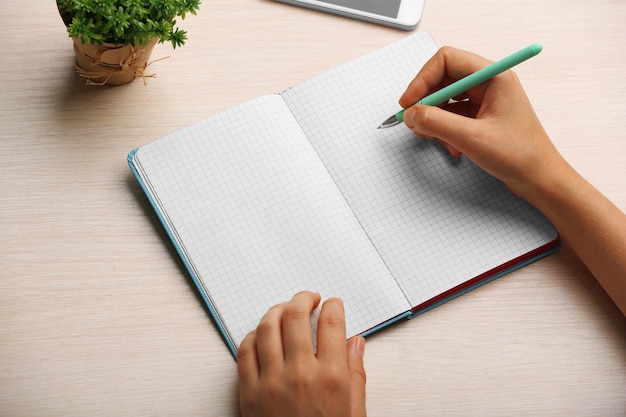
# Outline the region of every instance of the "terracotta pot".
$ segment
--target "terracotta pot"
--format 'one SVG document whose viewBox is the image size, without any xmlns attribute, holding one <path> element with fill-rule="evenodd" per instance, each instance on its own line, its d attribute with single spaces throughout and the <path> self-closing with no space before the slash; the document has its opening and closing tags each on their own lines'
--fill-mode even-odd
<svg viewBox="0 0 626 417">
<path fill-rule="evenodd" d="M 119 85 L 128 83 L 139 77 L 143 78 L 145 83 L 146 78 L 155 76 L 145 74 L 146 67 L 149 65 L 148 61 L 158 39 L 152 39 L 145 45 L 140 46 L 105 44 L 101 45 L 88 43 L 84 45 L 81 40 L 73 38 L 76 57 L 76 69 L 80 76 L 86 80 L 87 84 L 96 85 Z"/>
</svg>

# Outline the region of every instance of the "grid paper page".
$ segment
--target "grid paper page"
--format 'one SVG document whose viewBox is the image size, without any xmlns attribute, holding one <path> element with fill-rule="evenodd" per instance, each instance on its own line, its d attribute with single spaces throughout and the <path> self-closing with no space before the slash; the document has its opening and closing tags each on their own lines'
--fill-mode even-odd
<svg viewBox="0 0 626 417">
<path fill-rule="evenodd" d="M 348 335 L 357 334 L 411 308 L 391 276 L 280 96 L 272 95 L 247 102 L 140 148 L 135 155 L 135 165 L 158 205 L 171 231 L 225 326 L 232 341 L 238 346 L 246 334 L 253 329 L 270 306 L 289 300 L 295 293 L 304 290 L 319 291 L 323 297 L 338 296 L 345 300 Z"/>
<path fill-rule="evenodd" d="M 485 173 L 464 157 L 459 160 L 452 158 L 435 143 L 417 138 L 403 125 L 387 129 L 376 129 L 380 123 L 399 110 L 397 100 L 423 64 L 436 52 L 437 46 L 427 33 L 419 32 L 388 47 L 331 70 L 285 92 L 284 98 L 372 241 L 413 306 L 417 305 L 555 239 L 556 231 L 540 213 L 511 194 L 502 183 Z"/>
</svg>

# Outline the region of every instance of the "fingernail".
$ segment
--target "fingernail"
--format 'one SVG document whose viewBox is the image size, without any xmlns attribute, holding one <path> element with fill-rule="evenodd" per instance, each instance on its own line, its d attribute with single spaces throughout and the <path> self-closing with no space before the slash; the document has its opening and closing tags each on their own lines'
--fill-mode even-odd
<svg viewBox="0 0 626 417">
<path fill-rule="evenodd" d="M 365 339 L 361 336 L 356 336 L 356 340 L 354 344 L 353 345 L 353 350 L 357 357 L 359 358 L 363 358 L 364 354 L 365 346 Z"/>
</svg>

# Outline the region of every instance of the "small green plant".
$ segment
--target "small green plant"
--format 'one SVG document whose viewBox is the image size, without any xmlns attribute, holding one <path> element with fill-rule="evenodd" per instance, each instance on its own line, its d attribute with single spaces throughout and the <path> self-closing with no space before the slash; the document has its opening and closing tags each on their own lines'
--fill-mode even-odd
<svg viewBox="0 0 626 417">
<path fill-rule="evenodd" d="M 57 0 L 57 5 L 70 37 L 79 39 L 84 43 L 102 44 L 107 43 L 137 46 L 147 44 L 150 39 L 157 38 L 161 43 L 170 41 L 173 47 L 182 46 L 187 39 L 186 32 L 176 27 L 176 17 L 185 18 L 186 13 L 196 14 L 200 4 L 200 0 Z"/>
</svg>

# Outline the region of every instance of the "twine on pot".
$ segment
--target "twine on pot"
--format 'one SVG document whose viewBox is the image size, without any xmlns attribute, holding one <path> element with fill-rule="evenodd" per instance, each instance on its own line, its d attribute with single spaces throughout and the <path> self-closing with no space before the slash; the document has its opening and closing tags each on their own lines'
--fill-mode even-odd
<svg viewBox="0 0 626 417">
<path fill-rule="evenodd" d="M 129 82 L 137 78 L 142 77 L 145 86 L 148 78 L 154 78 L 157 74 L 146 74 L 145 69 L 154 62 L 170 58 L 166 57 L 147 62 L 156 41 L 155 40 L 144 47 L 136 48 L 131 45 L 83 45 L 75 38 L 74 45 L 77 61 L 76 70 L 80 77 L 84 79 L 87 85 L 122 84 Z M 103 56 L 106 52 L 108 59 L 103 61 Z"/>
</svg>

